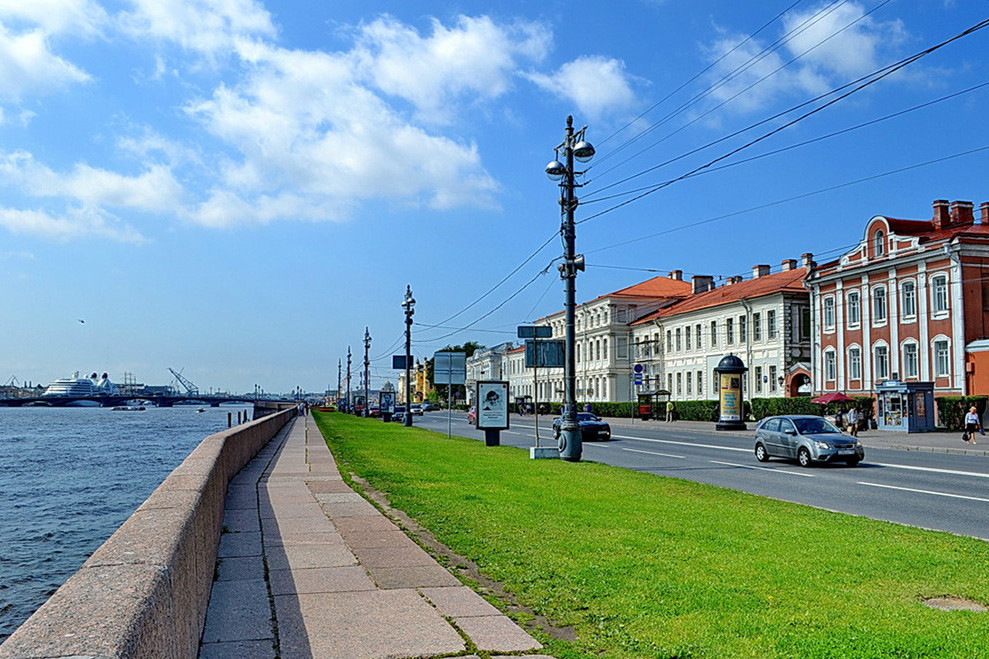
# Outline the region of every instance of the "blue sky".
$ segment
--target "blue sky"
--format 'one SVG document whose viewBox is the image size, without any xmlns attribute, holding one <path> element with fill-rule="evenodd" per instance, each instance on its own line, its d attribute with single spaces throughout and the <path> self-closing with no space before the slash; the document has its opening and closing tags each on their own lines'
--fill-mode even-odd
<svg viewBox="0 0 989 659">
<path fill-rule="evenodd" d="M 871 215 L 929 219 L 933 199 L 987 201 L 986 168 L 987 146 L 987 86 L 872 125 L 671 184 L 623 206 L 638 190 L 677 178 L 831 100 L 831 96 L 691 155 L 697 149 L 948 39 L 989 16 L 987 2 L 876 0 L 737 2 L 730 0 L 620 0 L 616 2 L 405 2 L 286 0 L 0 0 L 0 378 L 45 383 L 78 370 L 165 384 L 172 366 L 205 389 L 285 391 L 333 387 L 349 344 L 359 364 L 365 326 L 371 328 L 374 387 L 384 382 L 404 328 L 401 303 L 407 283 L 417 299 L 414 353 L 420 356 L 468 339 L 491 345 L 513 338 L 515 326 L 561 309 L 562 284 L 551 261 L 560 256 L 558 190 L 543 174 L 571 113 L 598 150 L 579 195 L 579 224 L 576 244 L 589 265 L 578 281 L 578 300 L 588 299 L 672 270 L 727 277 L 811 251 L 823 261 L 856 242 Z M 955 42 L 725 160 L 722 165 L 783 149 L 989 83 L 988 29 Z M 463 312 L 549 240 L 549 244 L 497 289 Z"/>
</svg>

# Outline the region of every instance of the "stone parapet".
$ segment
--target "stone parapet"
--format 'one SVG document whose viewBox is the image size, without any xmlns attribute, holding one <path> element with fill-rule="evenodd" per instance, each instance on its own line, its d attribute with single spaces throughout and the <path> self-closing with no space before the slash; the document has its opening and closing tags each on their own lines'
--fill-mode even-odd
<svg viewBox="0 0 989 659">
<path fill-rule="evenodd" d="M 184 659 L 197 656 L 214 573 L 228 482 L 296 415 L 295 407 L 207 437 L 164 481 L 135 512 L 40 608 L 0 646 L 0 659 L 42 659 L 64 657 L 85 657 L 95 659 Z"/>
</svg>

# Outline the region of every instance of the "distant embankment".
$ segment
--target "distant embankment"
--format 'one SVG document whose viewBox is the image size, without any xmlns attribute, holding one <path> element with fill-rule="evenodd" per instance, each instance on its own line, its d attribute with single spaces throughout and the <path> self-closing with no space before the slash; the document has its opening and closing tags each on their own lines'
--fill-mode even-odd
<svg viewBox="0 0 989 659">
<path fill-rule="evenodd" d="M 296 413 L 295 406 L 205 438 L 133 514 L 38 611 L 37 611 L 0 646 L 0 659 L 49 658 L 61 657 L 179 659 L 197 656 L 214 573 L 228 482 L 275 436 Z"/>
</svg>

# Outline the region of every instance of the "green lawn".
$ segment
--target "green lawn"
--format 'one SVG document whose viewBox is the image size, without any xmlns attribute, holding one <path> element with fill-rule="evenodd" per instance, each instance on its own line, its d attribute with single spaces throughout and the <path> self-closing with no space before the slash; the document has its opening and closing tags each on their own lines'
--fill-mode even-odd
<svg viewBox="0 0 989 659">
<path fill-rule="evenodd" d="M 989 657 L 989 613 L 933 610 L 921 604 L 924 598 L 951 595 L 989 604 L 989 543 L 834 513 L 704 485 L 596 464 L 529 459 L 527 452 L 507 447 L 492 447 L 423 430 L 342 415 L 316 413 L 316 419 L 343 472 L 352 471 L 389 496 L 393 506 L 408 513 L 453 550 L 471 559 L 528 607 L 558 623 L 576 628 L 577 642 L 541 639 L 556 657 L 644 658 L 651 657 L 937 657 Z"/>
</svg>

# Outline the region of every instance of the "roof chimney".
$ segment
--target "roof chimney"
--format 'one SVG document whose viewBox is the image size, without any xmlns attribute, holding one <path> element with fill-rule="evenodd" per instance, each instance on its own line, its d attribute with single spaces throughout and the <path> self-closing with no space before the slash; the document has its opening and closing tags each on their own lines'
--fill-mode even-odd
<svg viewBox="0 0 989 659">
<path fill-rule="evenodd" d="M 989 225 L 989 202 L 983 202 L 980 206 L 980 223 L 984 225 Z"/>
<path fill-rule="evenodd" d="M 793 259 L 786 259 L 782 261 L 781 266 L 782 271 L 790 271 L 796 269 L 797 260 Z"/>
<path fill-rule="evenodd" d="M 932 220 L 935 230 L 939 230 L 947 227 L 950 222 L 949 207 L 949 200 L 935 200 L 933 203 L 933 218 Z"/>
<path fill-rule="evenodd" d="M 950 216 L 952 224 L 974 224 L 974 203 L 967 201 L 954 201 L 950 207 Z"/>
<path fill-rule="evenodd" d="M 674 270 L 670 272 L 668 276 L 672 279 L 678 281 L 683 281 L 683 274 L 682 270 Z"/>
<path fill-rule="evenodd" d="M 756 265 L 752 267 L 752 277 L 753 279 L 768 275 L 770 272 L 770 266 L 761 264 L 762 265 Z"/>
<path fill-rule="evenodd" d="M 714 281 L 713 276 L 699 275 L 695 275 L 691 277 L 692 283 L 692 291 L 694 295 L 712 290 Z"/>
<path fill-rule="evenodd" d="M 814 262 L 813 261 L 813 253 L 805 253 L 801 255 L 802 263 L 802 267 L 810 268 L 813 267 Z"/>
</svg>

